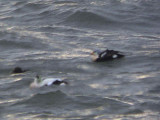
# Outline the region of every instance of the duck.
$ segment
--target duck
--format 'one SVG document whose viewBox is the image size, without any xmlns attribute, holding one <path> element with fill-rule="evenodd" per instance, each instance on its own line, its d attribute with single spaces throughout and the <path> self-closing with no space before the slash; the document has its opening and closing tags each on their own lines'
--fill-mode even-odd
<svg viewBox="0 0 160 120">
<path fill-rule="evenodd" d="M 22 70 L 22 68 L 20 67 L 15 67 L 12 72 L 14 74 L 23 73 L 27 71 L 29 70 Z"/>
<path fill-rule="evenodd" d="M 45 86 L 58 85 L 64 85 L 68 84 L 68 82 L 61 80 L 63 79 L 57 78 L 47 78 L 43 79 L 38 75 L 37 74 L 34 80 L 30 85 L 30 88 L 39 88 Z"/>
<path fill-rule="evenodd" d="M 121 58 L 125 56 L 126 55 L 124 55 L 119 51 L 111 50 L 107 49 L 103 51 L 96 50 L 91 53 L 91 58 L 93 62 L 103 62 L 116 59 L 119 58 Z"/>
</svg>

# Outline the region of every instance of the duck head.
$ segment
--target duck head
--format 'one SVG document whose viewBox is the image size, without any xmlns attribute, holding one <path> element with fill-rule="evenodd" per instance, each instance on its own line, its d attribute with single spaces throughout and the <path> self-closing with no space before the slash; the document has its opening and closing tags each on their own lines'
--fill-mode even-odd
<svg viewBox="0 0 160 120">
<path fill-rule="evenodd" d="M 100 51 L 96 50 L 94 51 L 90 54 L 91 56 L 92 61 L 96 61 L 99 57 Z"/>
<path fill-rule="evenodd" d="M 31 88 L 36 88 L 41 86 L 42 79 L 41 78 L 39 75 L 36 75 L 36 79 L 35 77 L 34 82 L 33 81 L 30 85 Z"/>
<path fill-rule="evenodd" d="M 40 76 L 38 75 L 36 75 L 35 82 L 40 83 L 42 82 L 42 80 Z"/>
</svg>

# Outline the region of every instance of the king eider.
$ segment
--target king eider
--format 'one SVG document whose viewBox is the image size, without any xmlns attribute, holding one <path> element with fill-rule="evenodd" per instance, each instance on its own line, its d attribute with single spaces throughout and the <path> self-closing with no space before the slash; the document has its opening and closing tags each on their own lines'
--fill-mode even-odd
<svg viewBox="0 0 160 120">
<path fill-rule="evenodd" d="M 102 62 L 115 59 L 117 58 L 121 58 L 125 56 L 121 53 L 121 52 L 113 50 L 107 50 L 109 49 L 103 51 L 99 51 L 97 50 L 92 52 L 91 55 L 92 61 L 97 62 Z"/>
<path fill-rule="evenodd" d="M 29 70 L 21 70 L 23 69 L 19 67 L 15 67 L 13 71 L 11 72 L 14 74 L 20 73 L 24 73 L 25 72 Z"/>
<path fill-rule="evenodd" d="M 37 75 L 35 79 L 34 80 L 30 85 L 31 88 L 39 88 L 45 86 L 58 85 L 64 85 L 69 84 L 67 82 L 62 80 L 63 79 L 57 78 L 47 78 L 43 79 L 39 76 Z"/>
</svg>

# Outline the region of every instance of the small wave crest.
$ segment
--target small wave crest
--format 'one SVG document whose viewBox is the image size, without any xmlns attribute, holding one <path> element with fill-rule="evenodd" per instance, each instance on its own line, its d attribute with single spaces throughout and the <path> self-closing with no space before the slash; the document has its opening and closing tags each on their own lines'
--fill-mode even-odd
<svg viewBox="0 0 160 120">
<path fill-rule="evenodd" d="M 67 101 L 68 99 L 67 95 L 60 91 L 56 91 L 54 92 L 42 93 L 38 93 L 32 96 L 28 99 L 26 99 L 14 104 L 15 105 L 19 105 L 23 104 L 31 106 L 38 106 L 36 107 L 40 106 L 39 107 L 51 105 L 64 104 L 63 102 Z"/>
<path fill-rule="evenodd" d="M 96 27 L 100 26 L 101 27 L 105 25 L 110 25 L 114 23 L 115 21 L 114 22 L 111 18 L 107 18 L 98 14 L 94 12 L 82 10 L 81 11 L 79 10 L 75 12 L 66 18 L 63 22 L 63 23 L 68 24 L 81 26 L 90 27 Z"/>
</svg>

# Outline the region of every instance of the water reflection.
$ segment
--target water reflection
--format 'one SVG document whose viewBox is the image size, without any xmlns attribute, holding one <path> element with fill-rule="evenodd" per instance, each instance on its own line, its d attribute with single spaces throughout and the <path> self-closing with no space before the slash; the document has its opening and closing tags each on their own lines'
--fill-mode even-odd
<svg viewBox="0 0 160 120">
<path fill-rule="evenodd" d="M 100 83 L 92 83 L 94 84 L 89 84 L 90 87 L 96 89 L 108 89 L 109 87 L 110 86 L 106 86 Z"/>
</svg>

